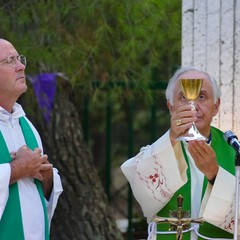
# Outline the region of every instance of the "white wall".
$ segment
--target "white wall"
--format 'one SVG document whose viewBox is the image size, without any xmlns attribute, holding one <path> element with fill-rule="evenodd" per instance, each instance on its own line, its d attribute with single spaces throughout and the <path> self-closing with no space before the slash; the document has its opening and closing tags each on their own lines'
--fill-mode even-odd
<svg viewBox="0 0 240 240">
<path fill-rule="evenodd" d="M 215 76 L 221 88 L 222 94 L 222 99 L 220 111 L 213 121 L 213 125 L 224 131 L 229 130 L 229 129 L 236 133 L 240 139 L 240 74 L 240 0 L 182 0 L 182 65 L 192 65 L 200 67 Z"/>
</svg>

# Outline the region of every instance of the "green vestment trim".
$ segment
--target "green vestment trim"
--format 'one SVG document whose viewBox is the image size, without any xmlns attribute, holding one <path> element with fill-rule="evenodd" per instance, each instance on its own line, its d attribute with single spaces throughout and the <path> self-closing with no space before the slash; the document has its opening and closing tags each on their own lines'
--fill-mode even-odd
<svg viewBox="0 0 240 240">
<path fill-rule="evenodd" d="M 218 163 L 220 166 L 235 176 L 235 152 L 225 141 L 223 137 L 223 132 L 211 126 L 211 131 L 212 137 L 211 146 L 214 150 L 216 154 Z M 180 193 L 184 197 L 183 206 L 183 210 L 191 210 L 191 181 L 190 170 L 187 156 L 185 151 L 183 145 L 182 146 L 183 152 L 188 166 L 187 170 L 188 182 L 178 190 L 167 204 L 158 214 L 159 216 L 164 217 L 169 217 L 169 210 L 177 210 L 177 198 Z M 199 233 L 205 236 L 215 238 L 233 238 L 233 234 L 231 234 L 206 222 L 200 225 Z M 176 235 L 172 234 L 173 235 L 166 235 L 168 234 L 163 235 L 157 234 L 157 240 L 176 240 Z M 158 231 L 169 231 L 169 224 L 158 224 L 157 227 Z M 205 177 L 202 191 L 202 195 L 204 194 L 206 187 L 207 183 L 207 179 Z M 184 234 L 184 240 L 190 239 L 190 232 Z M 203 239 L 199 237 L 198 240 Z"/>
<path fill-rule="evenodd" d="M 24 240 L 24 236 L 22 223 L 21 218 L 22 220 L 21 212 L 19 196 L 18 191 L 18 187 L 17 182 L 9 186 L 9 195 L 0 223 L 0 238 L 4 240 L 16 239 L 17 240 Z M 1 147 L 0 156 L 0 164 L 8 163 L 11 161 L 11 157 L 9 153 L 8 149 L 1 132 L 0 133 L 0 149 Z"/>
<path fill-rule="evenodd" d="M 17 182 L 10 185 L 9 188 L 9 196 L 0 223 L 0 239 L 5 240 L 25 240 L 24 235 L 22 221 L 22 217 L 21 212 L 19 195 Z M 32 150 L 38 146 L 35 136 L 31 128 L 24 117 L 21 117 L 19 120 L 27 146 Z M 41 200 L 44 212 L 45 224 L 45 240 L 49 240 L 49 232 L 48 219 L 46 205 L 42 188 L 40 181 L 36 180 L 35 179 L 35 183 L 37 187 Z M 0 164 L 7 163 L 11 162 L 11 157 L 7 146 L 1 132 L 0 133 L 0 149 L 1 147 L 0 156 Z"/>
</svg>

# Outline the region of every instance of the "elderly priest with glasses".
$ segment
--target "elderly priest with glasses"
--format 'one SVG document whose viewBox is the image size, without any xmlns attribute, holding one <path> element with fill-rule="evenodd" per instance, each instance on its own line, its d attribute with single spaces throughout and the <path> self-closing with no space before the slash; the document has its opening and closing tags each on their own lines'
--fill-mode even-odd
<svg viewBox="0 0 240 240">
<path fill-rule="evenodd" d="M 123 172 L 130 183 L 134 195 L 141 206 L 144 214 L 151 226 L 149 239 L 166 240 L 175 239 L 194 240 L 218 238 L 232 239 L 234 230 L 235 176 L 235 151 L 224 139 L 224 133 L 211 125 L 212 118 L 218 113 L 220 105 L 220 90 L 215 78 L 206 72 L 193 66 L 187 66 L 178 69 L 169 82 L 166 92 L 167 105 L 171 116 L 170 121 L 170 129 L 154 143 L 142 148 L 138 154 L 125 162 L 121 167 Z M 188 101 L 194 101 L 194 108 Z M 197 85 L 194 89 L 191 84 Z M 192 90 L 189 95 L 188 89 Z"/>
<path fill-rule="evenodd" d="M 37 131 L 27 117 L 21 106 L 16 102 L 21 95 L 28 90 L 25 77 L 26 59 L 23 55 L 19 55 L 14 46 L 8 41 L 4 39 L 0 39 L 0 239 L 5 240 L 49 240 L 50 223 L 56 207 L 59 197 L 63 190 L 60 177 L 57 171 L 48 160 L 48 156 L 43 153 L 42 145 L 40 137 Z"/>
</svg>

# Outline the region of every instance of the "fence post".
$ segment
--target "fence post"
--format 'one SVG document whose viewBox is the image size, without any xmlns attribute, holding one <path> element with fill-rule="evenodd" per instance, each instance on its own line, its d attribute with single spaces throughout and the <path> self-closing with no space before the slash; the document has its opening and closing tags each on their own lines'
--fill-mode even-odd
<svg viewBox="0 0 240 240">
<path fill-rule="evenodd" d="M 152 102 L 151 111 L 151 140 L 150 138 L 151 142 L 150 140 L 151 143 L 155 141 L 156 140 L 157 126 L 157 109 L 156 98 L 154 94 L 153 104 Z"/>
<path fill-rule="evenodd" d="M 128 157 L 131 158 L 133 154 L 133 101 L 131 100 L 128 104 Z M 133 196 L 131 188 L 129 184 L 128 185 L 128 231 L 127 238 L 128 240 L 132 240 L 133 238 L 133 234 L 132 217 L 132 212 Z"/>
<path fill-rule="evenodd" d="M 106 193 L 107 196 L 109 201 L 111 200 L 111 123 L 112 113 L 111 98 L 111 94 L 109 91 L 107 95 L 106 112 L 106 177 L 105 181 Z"/>
</svg>

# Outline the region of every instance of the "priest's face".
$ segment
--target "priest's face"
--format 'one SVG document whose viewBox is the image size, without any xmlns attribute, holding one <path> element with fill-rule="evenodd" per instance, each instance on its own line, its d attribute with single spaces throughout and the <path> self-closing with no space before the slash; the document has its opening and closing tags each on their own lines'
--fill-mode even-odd
<svg viewBox="0 0 240 240">
<path fill-rule="evenodd" d="M 194 113 L 195 121 L 196 126 L 201 133 L 205 136 L 208 137 L 210 133 L 210 126 L 212 119 L 218 112 L 220 103 L 219 99 L 214 103 L 214 96 L 213 87 L 211 82 L 209 78 L 205 73 L 200 72 L 193 70 L 195 71 L 190 71 L 186 72 L 179 76 L 179 77 L 175 84 L 174 91 L 173 101 L 173 105 L 168 104 L 169 109 L 171 114 L 172 113 L 181 106 L 189 104 L 184 96 L 179 83 L 179 79 L 203 79 L 202 88 L 199 97 L 195 101 L 196 112 Z M 189 116 L 183 112 L 182 122 L 186 122 Z"/>
<path fill-rule="evenodd" d="M 25 65 L 20 62 L 17 57 L 19 55 L 17 51 L 10 42 L 7 41 L 3 39 L 0 39 L 0 100 L 3 101 L 16 101 L 22 93 L 24 93 L 27 89 L 27 87 L 25 77 Z"/>
</svg>

